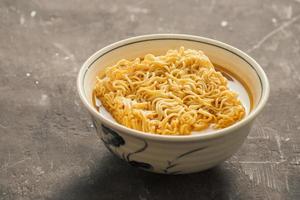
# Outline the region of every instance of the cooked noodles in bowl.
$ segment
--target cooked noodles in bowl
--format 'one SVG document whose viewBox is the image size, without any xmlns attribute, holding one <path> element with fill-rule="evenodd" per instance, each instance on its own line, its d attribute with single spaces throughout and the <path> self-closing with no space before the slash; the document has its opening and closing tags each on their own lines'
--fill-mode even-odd
<svg viewBox="0 0 300 200">
<path fill-rule="evenodd" d="M 214 66 L 207 56 L 202 51 L 182 48 L 178 49 L 170 50 L 164 55 L 155 56 L 151 54 L 147 54 L 142 58 L 137 58 L 133 60 L 121 60 L 111 67 L 108 67 L 97 76 L 97 81 L 93 92 L 94 98 L 100 100 L 105 109 L 110 113 L 117 122 L 127 127 L 142 131 L 156 134 L 173 135 L 187 135 L 194 131 L 199 131 L 210 128 L 217 129 L 228 127 L 240 120 L 245 116 L 246 112 L 245 108 L 241 102 L 237 93 L 231 90 L 228 85 L 228 81 L 222 73 L 216 70 Z"/>
</svg>

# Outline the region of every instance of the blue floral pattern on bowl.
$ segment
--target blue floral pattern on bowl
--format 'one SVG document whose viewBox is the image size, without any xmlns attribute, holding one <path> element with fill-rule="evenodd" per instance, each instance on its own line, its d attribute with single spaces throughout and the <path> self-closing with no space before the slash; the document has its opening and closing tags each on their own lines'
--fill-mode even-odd
<svg viewBox="0 0 300 200">
<path fill-rule="evenodd" d="M 177 170 L 171 170 L 180 164 L 178 161 L 182 158 L 194 153 L 195 153 L 202 150 L 206 149 L 208 147 L 199 147 L 201 148 L 197 148 L 186 152 L 181 154 L 172 160 L 168 160 L 167 163 L 167 164 L 166 168 L 162 171 L 166 174 L 173 174 L 173 175 L 177 174 L 181 174 L 183 172 L 179 170 L 175 171 Z"/>
<path fill-rule="evenodd" d="M 125 140 L 117 133 L 113 130 L 103 125 L 101 125 L 102 130 L 105 136 L 104 135 L 103 139 L 105 143 L 115 147 L 119 147 L 125 144 Z"/>
<path fill-rule="evenodd" d="M 116 151 L 113 151 L 112 147 L 113 148 L 118 148 L 122 146 L 126 143 L 124 139 L 115 131 L 109 128 L 102 124 L 101 123 L 101 127 L 103 135 L 102 140 L 107 148 L 111 151 L 111 152 L 116 154 L 124 160 L 128 162 L 131 166 L 146 170 L 152 170 L 153 168 L 153 166 L 151 164 L 138 161 L 134 160 L 131 159 L 132 156 L 138 153 L 140 153 L 146 150 L 148 146 L 147 142 L 144 139 L 143 141 L 144 145 L 142 147 L 135 151 L 127 154 L 123 153 L 122 156 L 118 155 Z M 94 127 L 98 128 L 97 126 Z"/>
</svg>

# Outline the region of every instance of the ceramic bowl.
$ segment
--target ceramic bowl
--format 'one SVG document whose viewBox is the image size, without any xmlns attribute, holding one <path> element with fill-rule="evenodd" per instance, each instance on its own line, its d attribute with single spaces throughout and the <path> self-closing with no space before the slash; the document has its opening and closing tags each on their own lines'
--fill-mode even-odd
<svg viewBox="0 0 300 200">
<path fill-rule="evenodd" d="M 242 145 L 249 132 L 254 120 L 261 111 L 266 103 L 269 93 L 269 85 L 267 77 L 263 70 L 255 60 L 240 50 L 229 45 L 215 40 L 197 36 L 173 34 L 155 34 L 135 37 L 123 40 L 105 47 L 94 54 L 84 63 L 79 73 L 77 83 L 79 95 L 84 105 L 90 113 L 98 134 L 105 145 L 111 152 L 130 164 L 135 167 L 157 173 L 172 174 L 181 174 L 197 172 L 210 168 L 218 164 L 232 156 Z M 199 134 L 183 136 L 178 136 L 158 135 L 139 131 L 128 128 L 116 122 L 103 113 L 98 111 L 93 107 L 92 100 L 92 93 L 96 80 L 96 76 L 101 69 L 114 64 L 119 60 L 124 58 L 129 59 L 133 59 L 137 57 L 141 57 L 149 53 L 159 55 L 163 54 L 170 49 L 178 48 L 181 46 L 187 48 L 203 50 L 213 63 L 219 64 L 235 74 L 238 74 L 248 85 L 253 97 L 253 107 L 250 113 L 240 121 L 229 127 L 209 132 Z"/>
</svg>

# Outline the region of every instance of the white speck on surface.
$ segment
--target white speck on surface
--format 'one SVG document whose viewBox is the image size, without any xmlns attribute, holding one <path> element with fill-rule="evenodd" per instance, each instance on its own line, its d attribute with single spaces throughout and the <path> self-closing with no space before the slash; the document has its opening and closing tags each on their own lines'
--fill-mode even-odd
<svg viewBox="0 0 300 200">
<path fill-rule="evenodd" d="M 68 47 L 67 49 L 63 44 L 57 43 L 53 43 L 53 45 L 57 48 L 62 51 L 63 54 L 65 54 L 65 56 L 70 58 L 70 59 L 74 61 L 74 63 L 77 63 L 77 61 L 75 57 L 70 51 L 69 49 L 68 51 Z"/>
<path fill-rule="evenodd" d="M 79 106 L 79 104 L 75 99 L 74 104 L 77 106 Z"/>
<path fill-rule="evenodd" d="M 31 11 L 30 15 L 33 19 L 36 15 L 36 11 L 32 10 L 34 11 Z"/>
<path fill-rule="evenodd" d="M 45 106 L 49 104 L 49 99 L 47 94 L 42 94 L 40 99 L 39 102 L 40 105 Z"/>
<path fill-rule="evenodd" d="M 277 25 L 277 19 L 276 18 L 272 18 L 272 23 L 275 25 Z"/>
<path fill-rule="evenodd" d="M 291 138 L 285 138 L 285 140 L 287 143 L 290 139 Z"/>
<path fill-rule="evenodd" d="M 41 175 L 45 173 L 39 165 L 36 169 L 36 175 Z"/>
<path fill-rule="evenodd" d="M 69 56 L 65 56 L 64 59 L 65 60 L 69 60 L 71 58 Z"/>
<path fill-rule="evenodd" d="M 23 15 L 20 17 L 20 24 L 23 25 L 25 24 L 25 19 Z"/>
<path fill-rule="evenodd" d="M 224 20 L 221 22 L 221 26 L 224 27 L 226 27 L 228 24 L 228 22 Z"/>
<path fill-rule="evenodd" d="M 35 84 L 38 85 L 39 83 L 39 81 L 35 81 Z"/>
<path fill-rule="evenodd" d="M 26 76 L 29 77 L 32 75 L 30 73 L 26 73 Z"/>
<path fill-rule="evenodd" d="M 130 17 L 130 21 L 132 22 L 136 21 L 136 18 L 134 14 L 131 14 Z"/>
<path fill-rule="evenodd" d="M 60 53 L 55 53 L 55 56 L 58 56 L 59 54 Z"/>
<path fill-rule="evenodd" d="M 291 164 L 296 165 L 300 165 L 300 158 L 296 158 L 298 157 L 294 158 L 293 159 L 290 163 Z"/>
<path fill-rule="evenodd" d="M 42 167 L 38 166 L 37 167 L 33 167 L 32 169 L 32 173 L 35 175 L 39 176 L 44 174 L 46 172 L 44 171 L 43 171 Z"/>
</svg>

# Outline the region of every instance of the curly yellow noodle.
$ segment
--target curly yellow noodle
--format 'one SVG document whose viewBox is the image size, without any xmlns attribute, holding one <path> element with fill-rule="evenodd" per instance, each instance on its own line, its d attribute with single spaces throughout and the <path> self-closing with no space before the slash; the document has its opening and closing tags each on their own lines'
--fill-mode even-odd
<svg viewBox="0 0 300 200">
<path fill-rule="evenodd" d="M 142 59 L 138 58 L 132 61 L 122 59 L 116 65 L 109 67 L 97 77 L 97 82 L 94 89 L 94 96 L 100 100 L 105 109 L 109 111 L 116 121 L 130 128 L 151 133 L 167 135 L 187 135 L 194 131 L 200 131 L 209 127 L 218 128 L 224 128 L 233 124 L 243 118 L 245 114 L 245 110 L 238 98 L 238 94 L 228 89 L 227 80 L 220 72 L 217 72 L 207 56 L 201 51 L 181 48 L 178 50 L 169 50 L 166 55 L 156 56 L 149 54 Z"/>
</svg>

